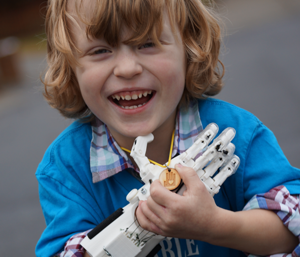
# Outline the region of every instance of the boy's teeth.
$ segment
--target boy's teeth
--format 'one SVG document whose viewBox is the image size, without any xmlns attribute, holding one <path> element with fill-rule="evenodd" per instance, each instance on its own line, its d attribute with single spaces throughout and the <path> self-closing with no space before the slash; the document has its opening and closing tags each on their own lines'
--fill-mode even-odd
<svg viewBox="0 0 300 257">
<path fill-rule="evenodd" d="M 125 109 L 134 109 L 138 108 L 138 106 L 125 106 Z"/>
<path fill-rule="evenodd" d="M 133 96 L 127 95 L 125 96 L 125 100 L 129 100 L 128 101 L 133 99 L 134 100 L 138 99 L 138 96 L 135 94 L 131 95 Z"/>
<path fill-rule="evenodd" d="M 121 106 L 121 108 L 126 109 L 135 109 L 140 107 L 146 104 L 147 103 L 142 103 L 144 104 L 141 104 L 137 106 L 136 105 L 132 106 Z"/>
<path fill-rule="evenodd" d="M 135 93 L 132 95 L 119 95 L 115 94 L 117 95 L 112 95 L 112 99 L 115 99 L 119 101 L 120 99 L 129 101 L 130 100 L 137 100 L 138 98 L 142 98 L 143 96 L 146 97 L 149 93 L 149 95 L 152 94 L 152 90 L 148 91 L 143 92 L 145 93 L 141 93 L 137 94 Z"/>
</svg>

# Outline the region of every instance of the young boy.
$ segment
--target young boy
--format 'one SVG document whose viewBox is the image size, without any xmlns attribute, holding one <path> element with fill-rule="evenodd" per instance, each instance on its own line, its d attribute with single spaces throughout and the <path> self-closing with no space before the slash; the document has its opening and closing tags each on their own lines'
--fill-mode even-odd
<svg viewBox="0 0 300 257">
<path fill-rule="evenodd" d="M 47 225 L 36 247 L 36 256 L 89 256 L 79 244 L 87 233 L 117 209 L 126 205 L 126 194 L 134 188 L 140 188 L 142 184 L 138 174 L 139 170 L 133 160 L 121 147 L 131 149 L 135 137 L 153 133 L 154 141 L 147 146 L 147 158 L 163 164 L 168 160 L 172 134 L 175 128 L 175 137 L 172 153 L 172 157 L 188 149 L 202 129 L 212 122 L 217 123 L 221 131 L 230 126 L 236 129 L 237 135 L 233 142 L 241 162 L 236 174 L 227 179 L 218 194 L 212 199 L 193 169 L 177 165 L 176 168 L 188 188 L 182 197 L 170 192 L 156 181 L 151 184 L 151 195 L 146 202 L 141 202 L 136 212 L 137 218 L 142 227 L 161 235 L 175 237 L 170 241 L 163 241 L 159 256 L 244 256 L 244 252 L 259 255 L 267 255 L 293 252 L 293 256 L 300 256 L 299 236 L 300 232 L 299 211 L 300 173 L 298 169 L 291 167 L 281 151 L 273 134 L 253 115 L 230 104 L 205 97 L 217 94 L 222 88 L 222 75 L 218 70 L 220 39 L 220 29 L 211 11 L 198 0 L 86 0 L 82 1 L 50 0 L 46 20 L 48 40 L 48 71 L 45 77 L 45 98 L 66 117 L 79 119 L 63 132 L 50 146 L 38 168 L 36 175 L 39 182 L 40 198 Z"/>
</svg>

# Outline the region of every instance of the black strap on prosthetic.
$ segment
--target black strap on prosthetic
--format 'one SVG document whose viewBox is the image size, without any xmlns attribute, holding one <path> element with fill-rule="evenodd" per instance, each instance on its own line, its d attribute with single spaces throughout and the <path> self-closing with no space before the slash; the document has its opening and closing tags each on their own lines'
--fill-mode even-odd
<svg viewBox="0 0 300 257">
<path fill-rule="evenodd" d="M 93 238 L 110 224 L 115 220 L 120 217 L 123 213 L 123 209 L 121 208 L 118 209 L 104 220 L 92 230 L 87 234 L 88 238 L 91 239 Z"/>
</svg>

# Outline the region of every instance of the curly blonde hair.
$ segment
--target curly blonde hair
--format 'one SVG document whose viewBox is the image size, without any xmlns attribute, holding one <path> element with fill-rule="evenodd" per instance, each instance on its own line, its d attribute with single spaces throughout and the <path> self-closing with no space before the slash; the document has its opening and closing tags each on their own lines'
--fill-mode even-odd
<svg viewBox="0 0 300 257">
<path fill-rule="evenodd" d="M 173 32 L 177 26 L 181 35 L 185 49 L 187 61 L 185 88 L 180 104 L 187 104 L 191 99 L 202 98 L 206 95 L 210 96 L 218 94 L 222 88 L 222 78 L 224 74 L 224 67 L 219 58 L 221 35 L 218 20 L 210 8 L 206 6 L 199 0 L 94 0 L 97 8 L 93 8 L 92 18 L 85 17 L 79 13 L 84 0 L 76 0 L 76 9 L 77 15 L 86 25 L 86 36 L 92 38 L 103 37 L 111 45 L 116 45 L 120 43 L 120 31 L 124 25 L 133 31 L 132 37 L 126 40 L 125 44 L 141 44 L 151 37 L 155 44 L 160 45 L 159 38 L 162 28 L 163 13 L 167 11 Z M 72 37 L 69 24 L 76 21 L 68 8 L 68 0 L 49 0 L 46 18 L 46 27 L 48 59 L 48 68 L 43 81 L 45 89 L 44 95 L 49 104 L 60 111 L 63 116 L 70 118 L 80 118 L 93 117 L 82 97 L 76 77 L 72 68 L 76 64 L 75 51 L 79 51 Z"/>
</svg>

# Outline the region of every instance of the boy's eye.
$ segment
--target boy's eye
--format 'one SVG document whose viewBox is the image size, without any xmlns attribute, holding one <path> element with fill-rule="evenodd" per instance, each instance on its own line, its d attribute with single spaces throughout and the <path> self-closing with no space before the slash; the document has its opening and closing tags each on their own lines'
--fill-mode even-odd
<svg viewBox="0 0 300 257">
<path fill-rule="evenodd" d="M 90 54 L 93 55 L 101 54 L 108 53 L 110 52 L 110 51 L 106 49 L 98 49 L 94 51 Z"/>
<path fill-rule="evenodd" d="M 148 48 L 155 47 L 155 44 L 152 42 L 148 42 L 144 44 L 139 47 L 139 49 Z"/>
</svg>

